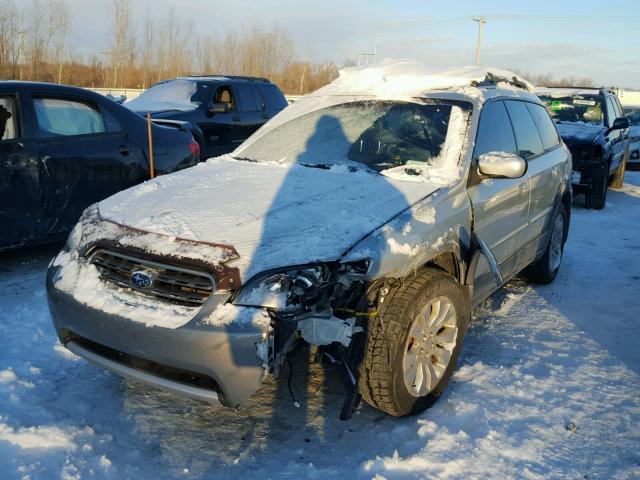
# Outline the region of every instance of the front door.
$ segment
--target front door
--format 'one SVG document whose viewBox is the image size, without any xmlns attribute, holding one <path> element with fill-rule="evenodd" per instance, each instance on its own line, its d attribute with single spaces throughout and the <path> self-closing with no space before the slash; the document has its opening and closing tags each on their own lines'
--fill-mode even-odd
<svg viewBox="0 0 640 480">
<path fill-rule="evenodd" d="M 38 240 L 41 234 L 43 218 L 40 184 L 40 171 L 36 143 L 24 137 L 21 126 L 19 105 L 16 96 L 0 94 L 0 249 L 26 244 Z"/>
<path fill-rule="evenodd" d="M 482 179 L 472 172 L 468 193 L 473 207 L 474 232 L 489 248 L 495 258 L 502 275 L 506 280 L 516 272 L 517 257 L 521 247 L 521 235 L 527 224 L 529 201 L 529 179 L 527 175 L 517 179 Z M 473 169 L 477 169 L 477 159 L 480 155 L 493 152 L 518 153 L 513 129 L 505 106 L 502 101 L 493 101 L 484 106 L 481 117 L 475 144 Z M 495 278 L 490 270 L 488 262 L 484 258 L 479 262 L 474 283 L 474 301 L 485 297 L 501 285 L 496 285 Z"/>
<path fill-rule="evenodd" d="M 138 183 L 146 178 L 146 166 L 141 148 L 129 141 L 119 124 L 110 114 L 88 99 L 34 96 L 33 103 L 39 134 L 39 154 L 43 169 L 43 191 L 48 231 L 52 234 L 69 231 L 77 221 L 86 207 L 115 193 Z"/>
</svg>

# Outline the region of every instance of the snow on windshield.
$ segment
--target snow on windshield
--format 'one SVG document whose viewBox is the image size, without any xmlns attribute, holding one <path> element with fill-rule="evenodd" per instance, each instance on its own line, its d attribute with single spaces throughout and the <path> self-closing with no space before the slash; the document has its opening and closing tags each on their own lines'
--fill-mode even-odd
<svg viewBox="0 0 640 480">
<path fill-rule="evenodd" d="M 144 92 L 138 97 L 123 104 L 130 109 L 139 112 L 156 112 L 166 110 L 173 110 L 188 111 L 195 110 L 199 105 L 193 102 L 192 98 L 197 89 L 197 82 L 189 80 L 178 79 L 161 83 L 154 85 Z"/>
<path fill-rule="evenodd" d="M 260 162 L 297 163 L 308 166 L 327 168 L 332 166 L 365 167 L 384 174 L 400 170 L 402 174 L 416 177 L 421 175 L 426 167 L 437 167 L 457 165 L 464 138 L 463 112 L 461 108 L 446 103 L 425 104 L 391 101 L 355 101 L 317 109 L 276 127 L 245 147 L 234 152 L 234 157 Z"/>
</svg>

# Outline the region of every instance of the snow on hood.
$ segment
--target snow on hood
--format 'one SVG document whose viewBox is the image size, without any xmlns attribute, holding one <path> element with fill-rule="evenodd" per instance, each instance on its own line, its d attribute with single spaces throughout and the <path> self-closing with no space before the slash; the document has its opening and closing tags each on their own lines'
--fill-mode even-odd
<svg viewBox="0 0 640 480">
<path fill-rule="evenodd" d="M 195 81 L 183 79 L 177 79 L 154 85 L 145 91 L 138 97 L 124 103 L 124 106 L 136 112 L 158 112 L 172 110 L 189 111 L 194 110 L 199 106 L 191 101 L 192 96 L 196 93 L 197 85 Z"/>
<path fill-rule="evenodd" d="M 596 124 L 583 122 L 573 122 L 571 123 L 556 123 L 556 126 L 560 135 L 566 143 L 591 143 L 606 130 L 604 126 Z"/>
<path fill-rule="evenodd" d="M 437 184 L 404 181 L 364 171 L 352 172 L 343 168 L 324 170 L 295 164 L 289 165 L 240 161 L 227 157 L 218 157 L 195 167 L 150 181 L 117 194 L 99 203 L 100 214 L 104 219 L 148 232 L 195 241 L 230 245 L 238 252 L 239 258 L 228 262 L 229 266 L 238 268 L 243 281 L 264 270 L 298 264 L 335 260 L 359 240 L 412 205 L 440 188 Z"/>
</svg>

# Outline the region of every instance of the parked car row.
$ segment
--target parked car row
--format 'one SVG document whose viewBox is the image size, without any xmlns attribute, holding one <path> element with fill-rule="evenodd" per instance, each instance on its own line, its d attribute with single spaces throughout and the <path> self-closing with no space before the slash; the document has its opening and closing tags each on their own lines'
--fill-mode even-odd
<svg viewBox="0 0 640 480">
<path fill-rule="evenodd" d="M 443 392 L 454 369 L 473 309 L 515 275 L 536 283 L 551 283 L 558 273 L 569 228 L 573 191 L 585 194 L 587 208 L 604 208 L 609 178 L 621 167 L 635 114 L 623 111 L 617 98 L 609 89 L 537 88 L 510 72 L 477 67 L 441 73 L 411 61 L 386 61 L 375 66 L 349 69 L 331 84 L 289 106 L 277 86 L 262 78 L 230 76 L 183 77 L 158 83 L 124 106 L 97 94 L 73 87 L 11 82 L 0 84 L 1 159 L 0 212 L 5 226 L 0 249 L 60 238 L 73 228 L 62 251 L 52 262 L 46 277 L 50 309 L 60 342 L 74 353 L 126 377 L 215 404 L 240 407 L 268 375 L 278 374 L 291 350 L 302 342 L 318 348 L 318 356 L 340 366 L 348 388 L 340 417 L 348 419 L 362 399 L 394 417 L 419 412 L 433 404 Z M 136 187 L 151 176 L 147 113 L 154 119 L 151 127 L 155 169 L 162 177 Z M 197 166 L 199 158 L 218 157 Z"/>
</svg>

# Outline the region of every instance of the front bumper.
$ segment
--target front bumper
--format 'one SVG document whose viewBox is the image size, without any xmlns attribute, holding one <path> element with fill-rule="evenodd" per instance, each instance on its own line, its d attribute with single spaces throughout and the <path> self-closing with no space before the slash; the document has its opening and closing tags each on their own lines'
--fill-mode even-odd
<svg viewBox="0 0 640 480">
<path fill-rule="evenodd" d="M 211 403 L 234 407 L 244 403 L 261 385 L 266 374 L 263 360 L 258 355 L 258 345 L 263 344 L 269 326 L 241 323 L 233 323 L 223 326 L 211 326 L 202 321 L 202 315 L 197 315 L 186 324 L 178 328 L 150 327 L 117 315 L 107 313 L 79 301 L 71 294 L 56 287 L 56 277 L 60 267 L 50 266 L 46 280 L 49 306 L 58 337 L 63 345 L 73 352 L 90 361 L 121 375 L 147 384 Z"/>
</svg>

